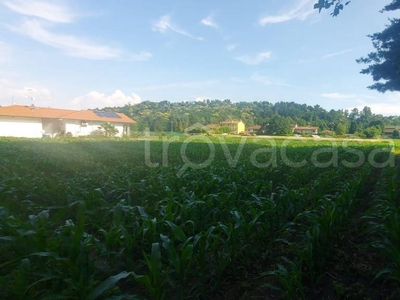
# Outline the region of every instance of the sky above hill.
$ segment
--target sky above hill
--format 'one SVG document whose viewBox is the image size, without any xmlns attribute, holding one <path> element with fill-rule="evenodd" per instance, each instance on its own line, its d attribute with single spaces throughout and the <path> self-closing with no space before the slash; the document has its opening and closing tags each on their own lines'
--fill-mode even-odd
<svg viewBox="0 0 400 300">
<path fill-rule="evenodd" d="M 206 99 L 230 99 L 234 101 L 291 101 L 313 105 L 318 104 L 327 109 L 347 109 L 370 106 L 373 112 L 387 115 L 400 114 L 400 93 L 381 94 L 366 88 L 373 83 L 371 76 L 359 74 L 362 67 L 354 61 L 374 50 L 367 35 L 383 30 L 389 17 L 399 16 L 394 13 L 378 13 L 389 0 L 353 0 L 338 17 L 332 18 L 327 10 L 320 13 L 312 8 L 316 0 L 278 0 L 214 1 L 208 0 L 142 1 L 120 0 L 116 1 L 30 0 L 0 0 L 0 105 L 24 104 L 40 106 L 80 109 L 122 105 L 146 100 L 179 102 Z"/>
</svg>

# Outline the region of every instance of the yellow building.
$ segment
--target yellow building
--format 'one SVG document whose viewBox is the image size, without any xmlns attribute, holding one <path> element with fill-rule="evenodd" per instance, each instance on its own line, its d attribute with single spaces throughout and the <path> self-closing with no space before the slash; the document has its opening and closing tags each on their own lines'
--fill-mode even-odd
<svg viewBox="0 0 400 300">
<path fill-rule="evenodd" d="M 245 124 L 240 120 L 225 120 L 227 121 L 220 122 L 221 128 L 222 126 L 227 127 L 229 127 L 232 134 L 237 134 L 241 133 L 245 131 Z"/>
</svg>

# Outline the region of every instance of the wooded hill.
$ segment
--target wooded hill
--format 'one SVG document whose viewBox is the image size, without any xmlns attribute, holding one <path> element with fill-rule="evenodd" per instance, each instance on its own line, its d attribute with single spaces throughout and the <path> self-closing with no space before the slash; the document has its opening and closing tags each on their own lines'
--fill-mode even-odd
<svg viewBox="0 0 400 300">
<path fill-rule="evenodd" d="M 247 127 L 260 124 L 266 132 L 273 132 L 277 134 L 288 134 L 292 132 L 291 126 L 295 124 L 299 126 L 318 126 L 319 132 L 332 131 L 338 135 L 353 134 L 363 137 L 373 137 L 381 134 L 385 125 L 400 126 L 400 116 L 393 116 L 387 117 L 380 115 L 373 114 L 368 106 L 359 111 L 356 107 L 352 111 L 345 110 L 327 110 L 318 105 L 313 106 L 291 102 L 283 102 L 271 103 L 266 101 L 262 102 L 232 102 L 227 98 L 226 100 L 208 100 L 192 102 L 173 102 L 165 101 L 157 102 L 145 101 L 138 104 L 128 104 L 122 107 L 105 108 L 102 110 L 121 112 L 132 118 L 137 122 L 132 129 L 137 132 L 149 127 L 150 131 L 169 132 L 182 132 L 188 127 L 196 123 L 206 124 L 217 124 L 224 120 L 241 119 Z"/>
</svg>

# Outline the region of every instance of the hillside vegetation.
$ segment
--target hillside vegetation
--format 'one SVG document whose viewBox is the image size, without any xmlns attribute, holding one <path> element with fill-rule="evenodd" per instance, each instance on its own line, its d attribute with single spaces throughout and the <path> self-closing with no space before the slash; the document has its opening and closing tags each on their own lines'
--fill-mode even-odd
<svg viewBox="0 0 400 300">
<path fill-rule="evenodd" d="M 132 129 L 142 131 L 147 127 L 152 131 L 168 131 L 181 132 L 188 127 L 196 123 L 207 124 L 217 124 L 222 121 L 233 119 L 241 119 L 247 127 L 255 125 L 262 125 L 264 130 L 268 133 L 268 124 L 283 124 L 287 127 L 296 124 L 300 126 L 318 126 L 320 132 L 327 130 L 342 135 L 347 133 L 369 138 L 381 135 L 385 125 L 400 125 L 400 116 L 387 117 L 373 114 L 368 106 L 359 111 L 356 107 L 352 111 L 343 110 L 332 110 L 328 111 L 318 105 L 312 106 L 290 102 L 280 102 L 273 104 L 269 102 L 240 102 L 234 103 L 227 99 L 225 100 L 207 100 L 195 102 L 180 102 L 176 103 L 167 101 L 155 102 L 146 101 L 132 105 L 128 104 L 123 107 L 106 108 L 103 110 L 122 112 L 137 121 L 137 125 Z"/>
</svg>

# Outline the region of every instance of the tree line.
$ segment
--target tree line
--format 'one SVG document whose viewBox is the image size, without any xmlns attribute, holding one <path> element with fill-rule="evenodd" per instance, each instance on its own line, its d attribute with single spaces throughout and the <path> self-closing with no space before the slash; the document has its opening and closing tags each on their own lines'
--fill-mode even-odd
<svg viewBox="0 0 400 300">
<path fill-rule="evenodd" d="M 137 124 L 132 125 L 132 131 L 143 131 L 148 127 L 150 131 L 163 132 L 174 132 L 182 133 L 187 128 L 197 123 L 204 125 L 211 124 L 217 124 L 226 120 L 240 119 L 245 123 L 246 128 L 256 125 L 261 125 L 261 132 L 268 134 L 292 134 L 292 126 L 296 124 L 300 126 L 313 126 L 318 127 L 320 133 L 341 135 L 350 134 L 369 138 L 381 135 L 386 126 L 400 126 L 400 116 L 385 116 L 372 113 L 371 109 L 367 106 L 360 110 L 356 108 L 350 110 L 327 110 L 319 105 L 312 106 L 293 102 L 283 102 L 271 103 L 267 101 L 259 102 L 232 102 L 228 99 L 222 100 L 217 99 L 192 102 L 171 102 L 166 100 L 159 102 L 144 101 L 138 104 L 128 104 L 122 107 L 108 107 L 103 110 L 121 112 L 135 120 Z"/>
</svg>

